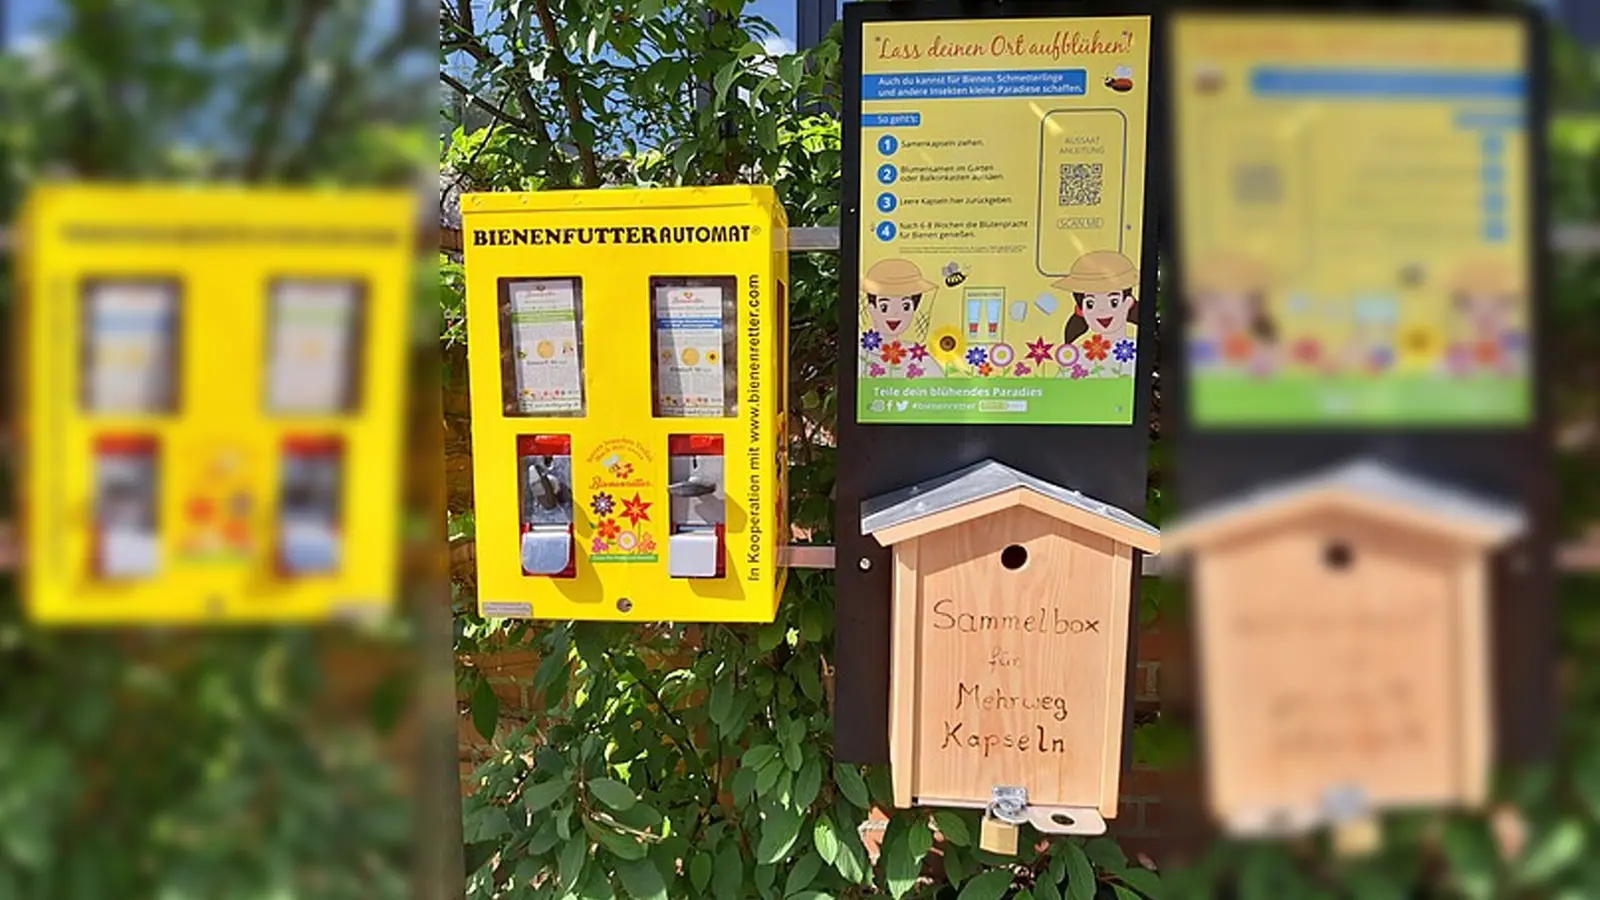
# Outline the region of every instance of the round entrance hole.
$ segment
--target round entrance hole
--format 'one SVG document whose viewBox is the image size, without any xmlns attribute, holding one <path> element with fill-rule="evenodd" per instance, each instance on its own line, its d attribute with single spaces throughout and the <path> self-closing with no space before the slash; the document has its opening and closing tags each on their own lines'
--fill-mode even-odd
<svg viewBox="0 0 1600 900">
<path fill-rule="evenodd" d="M 1001 559 L 1002 566 L 1009 570 L 1017 570 L 1025 566 L 1028 560 L 1028 551 L 1024 546 L 1012 544 L 1002 550 Z"/>
<path fill-rule="evenodd" d="M 1332 541 L 1324 549 L 1323 557 L 1325 565 L 1336 571 L 1342 571 L 1347 569 L 1353 564 L 1354 556 L 1352 548 L 1346 543 L 1342 541 Z"/>
</svg>

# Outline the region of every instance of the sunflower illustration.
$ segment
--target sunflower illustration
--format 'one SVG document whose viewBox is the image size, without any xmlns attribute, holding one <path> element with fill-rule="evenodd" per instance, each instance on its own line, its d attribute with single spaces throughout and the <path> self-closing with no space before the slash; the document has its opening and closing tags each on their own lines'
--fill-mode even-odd
<svg viewBox="0 0 1600 900">
<path fill-rule="evenodd" d="M 1401 334 L 1398 348 L 1401 367 L 1407 370 L 1420 371 L 1431 369 L 1439 362 L 1444 352 L 1445 337 L 1438 329 L 1418 324 L 1405 329 Z"/>
<path fill-rule="evenodd" d="M 963 358 L 965 349 L 960 331 L 956 327 L 944 326 L 933 331 L 927 343 L 928 350 L 943 367 L 959 361 Z"/>
</svg>

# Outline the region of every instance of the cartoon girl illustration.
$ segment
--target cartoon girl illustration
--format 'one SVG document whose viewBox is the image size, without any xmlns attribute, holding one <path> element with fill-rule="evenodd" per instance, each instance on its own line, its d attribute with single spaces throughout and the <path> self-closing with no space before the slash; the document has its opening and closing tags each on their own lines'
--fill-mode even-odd
<svg viewBox="0 0 1600 900">
<path fill-rule="evenodd" d="M 1134 263 L 1117 251 L 1103 250 L 1086 253 L 1074 263 L 1066 276 L 1054 282 L 1052 286 L 1070 292 L 1076 305 L 1064 329 L 1063 344 L 1077 346 L 1079 363 L 1070 370 L 1076 378 L 1080 369 L 1087 369 L 1089 374 L 1104 377 L 1117 377 L 1132 374 L 1136 340 L 1138 270 Z"/>
<path fill-rule="evenodd" d="M 1252 258 L 1224 251 L 1204 261 L 1185 277 L 1185 302 L 1188 318 L 1187 349 L 1191 367 L 1199 369 L 1264 373 L 1272 370 L 1276 364 L 1278 337 L 1277 328 L 1268 305 L 1271 277 L 1268 271 Z"/>
<path fill-rule="evenodd" d="M 1451 370 L 1457 374 L 1478 373 L 1513 373 L 1526 370 L 1527 336 L 1523 318 L 1523 295 L 1522 286 L 1509 266 L 1489 261 L 1477 261 L 1462 265 L 1451 282 L 1452 338 L 1448 356 Z"/>
<path fill-rule="evenodd" d="M 1346 349 L 1346 371 L 1369 375 L 1382 375 L 1395 364 L 1398 303 L 1394 297 L 1384 294 L 1359 296 L 1354 303 L 1354 327 L 1352 337 Z"/>
<path fill-rule="evenodd" d="M 943 372 L 938 359 L 925 344 L 932 304 L 939 287 L 924 276 L 916 264 L 903 258 L 878 261 L 868 269 L 861 281 L 863 318 L 859 346 L 859 374 L 863 377 L 921 378 L 942 376 Z"/>
</svg>

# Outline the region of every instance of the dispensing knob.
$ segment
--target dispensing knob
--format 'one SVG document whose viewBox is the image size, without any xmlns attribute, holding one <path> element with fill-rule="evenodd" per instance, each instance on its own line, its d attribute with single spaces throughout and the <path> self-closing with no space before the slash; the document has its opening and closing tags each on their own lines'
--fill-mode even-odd
<svg viewBox="0 0 1600 900">
<path fill-rule="evenodd" d="M 552 457 L 545 457 L 543 463 L 536 462 L 533 467 L 534 477 L 530 486 L 535 492 L 535 499 L 541 507 L 547 510 L 555 509 L 563 504 L 567 496 L 567 490 L 564 483 L 552 475 L 550 468 L 553 462 Z"/>
</svg>

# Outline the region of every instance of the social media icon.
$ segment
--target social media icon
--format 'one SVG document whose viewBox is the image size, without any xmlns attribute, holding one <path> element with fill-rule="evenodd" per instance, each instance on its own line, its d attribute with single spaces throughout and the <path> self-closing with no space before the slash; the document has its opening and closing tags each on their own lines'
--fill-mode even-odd
<svg viewBox="0 0 1600 900">
<path fill-rule="evenodd" d="M 892 135 L 883 135 L 878 142 L 878 149 L 881 154 L 887 156 L 893 155 L 898 149 L 899 145 L 898 140 Z"/>
<path fill-rule="evenodd" d="M 875 228 L 875 233 L 880 240 L 886 242 L 893 240 L 897 233 L 897 229 L 893 222 L 882 222 Z"/>
<path fill-rule="evenodd" d="M 898 174 L 898 170 L 894 165 L 886 163 L 878 168 L 877 173 L 877 177 L 880 183 L 887 185 L 892 184 L 897 180 Z"/>
<path fill-rule="evenodd" d="M 887 213 L 892 212 L 898 207 L 898 199 L 893 193 L 885 192 L 879 195 L 877 199 L 877 207 L 880 212 Z"/>
</svg>

